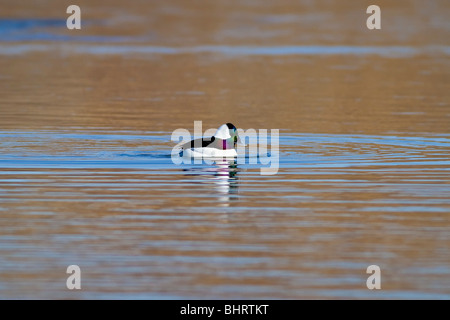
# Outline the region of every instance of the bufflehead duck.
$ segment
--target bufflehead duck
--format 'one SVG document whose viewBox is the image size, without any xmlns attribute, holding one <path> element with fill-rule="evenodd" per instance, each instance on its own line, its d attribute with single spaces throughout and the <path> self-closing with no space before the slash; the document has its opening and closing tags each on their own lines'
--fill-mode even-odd
<svg viewBox="0 0 450 320">
<path fill-rule="evenodd" d="M 238 135 L 236 127 L 231 122 L 220 126 L 212 137 L 208 138 L 202 138 L 193 140 L 181 146 L 181 150 L 183 157 L 198 158 L 208 157 L 212 158 L 227 157 L 237 157 L 236 147 L 237 143 L 243 144 L 242 143 Z"/>
</svg>

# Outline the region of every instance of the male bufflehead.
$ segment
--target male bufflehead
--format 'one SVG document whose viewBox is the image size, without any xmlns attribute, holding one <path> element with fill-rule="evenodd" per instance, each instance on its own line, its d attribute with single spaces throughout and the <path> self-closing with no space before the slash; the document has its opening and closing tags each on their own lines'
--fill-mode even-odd
<svg viewBox="0 0 450 320">
<path fill-rule="evenodd" d="M 243 144 L 242 143 L 238 135 L 236 127 L 231 122 L 220 126 L 212 137 L 196 139 L 182 145 L 181 150 L 183 157 L 198 158 L 208 157 L 212 158 L 227 157 L 236 157 L 237 155 L 236 147 L 237 143 Z"/>
</svg>

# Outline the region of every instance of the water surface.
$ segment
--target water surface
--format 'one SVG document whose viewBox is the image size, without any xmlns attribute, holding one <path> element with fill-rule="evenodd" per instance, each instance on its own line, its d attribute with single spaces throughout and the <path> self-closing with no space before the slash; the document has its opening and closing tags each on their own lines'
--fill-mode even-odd
<svg viewBox="0 0 450 320">
<path fill-rule="evenodd" d="M 0 20 L 0 298 L 64 298 L 237 299 L 359 298 L 450 299 L 450 283 L 450 90 L 448 1 L 412 1 L 410 6 L 379 0 L 383 11 L 383 30 L 370 33 L 365 26 L 365 4 L 322 1 L 245 1 L 238 4 L 221 1 L 189 5 L 182 1 L 165 2 L 113 1 L 107 6 L 80 1 L 85 23 L 77 34 L 64 29 L 65 9 L 51 1 L 24 6 L 12 2 L 3 7 Z M 275 175 L 260 175 L 263 164 L 173 164 L 171 134 L 177 127 L 192 131 L 195 120 L 202 120 L 204 130 L 230 122 L 243 129 L 280 129 L 279 172 Z M 82 290 L 72 292 L 66 288 L 66 268 L 75 263 L 82 269 Z M 366 267 L 376 264 L 382 269 L 382 290 L 367 290 Z"/>
</svg>

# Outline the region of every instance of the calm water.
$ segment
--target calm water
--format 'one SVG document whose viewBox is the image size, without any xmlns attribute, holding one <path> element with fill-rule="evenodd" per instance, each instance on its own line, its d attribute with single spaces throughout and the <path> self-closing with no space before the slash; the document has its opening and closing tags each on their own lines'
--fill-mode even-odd
<svg viewBox="0 0 450 320">
<path fill-rule="evenodd" d="M 126 5 L 113 1 L 107 8 L 81 1 L 87 22 L 77 34 L 65 30 L 65 11 L 50 1 L 39 7 L 10 4 L 0 18 L 0 298 L 266 298 L 270 299 L 325 298 L 450 298 L 450 49 L 449 3 L 412 1 L 416 10 L 380 0 L 387 18 L 382 31 L 370 34 L 365 27 L 365 10 L 351 4 L 320 2 L 243 2 L 237 7 L 221 1 L 192 7 L 179 0 L 170 4 L 133 1 Z M 194 120 L 202 120 L 204 131 L 229 121 L 244 129 L 280 129 L 278 174 L 260 175 L 261 164 L 172 164 L 170 134 L 179 127 L 193 131 Z M 66 288 L 66 268 L 75 263 L 82 269 L 82 290 L 72 292 Z M 375 264 L 381 267 L 382 290 L 368 290 L 366 268 Z"/>
</svg>

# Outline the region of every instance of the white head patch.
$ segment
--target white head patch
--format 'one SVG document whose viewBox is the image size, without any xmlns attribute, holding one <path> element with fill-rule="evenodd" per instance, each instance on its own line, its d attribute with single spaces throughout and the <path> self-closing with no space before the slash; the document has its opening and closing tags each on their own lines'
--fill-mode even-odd
<svg viewBox="0 0 450 320">
<path fill-rule="evenodd" d="M 214 135 L 214 137 L 220 139 L 225 140 L 231 138 L 231 136 L 229 130 L 230 130 L 226 124 L 224 124 L 219 127 Z"/>
</svg>

